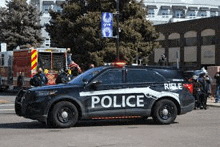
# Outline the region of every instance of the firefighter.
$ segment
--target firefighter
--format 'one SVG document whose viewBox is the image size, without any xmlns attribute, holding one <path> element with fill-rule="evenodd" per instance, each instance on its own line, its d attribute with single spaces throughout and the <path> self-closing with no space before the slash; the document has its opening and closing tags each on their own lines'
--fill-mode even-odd
<svg viewBox="0 0 220 147">
<path fill-rule="evenodd" d="M 208 92 L 207 86 L 206 75 L 207 74 L 203 73 L 199 76 L 201 77 L 197 80 L 202 84 L 201 92 L 202 92 L 200 96 L 200 103 L 201 101 L 200 109 L 206 109 L 206 106 L 208 93 L 207 90 Z"/>
<path fill-rule="evenodd" d="M 31 85 L 36 87 L 39 86 L 43 86 L 47 84 L 48 80 L 44 73 L 43 72 L 42 68 L 40 68 L 42 67 L 38 68 L 37 72 L 33 77 L 30 82 Z"/>
<path fill-rule="evenodd" d="M 73 61 L 72 60 L 71 64 L 68 65 L 71 71 L 71 73 L 73 77 L 73 78 L 80 74 L 81 72 L 82 74 L 82 71 L 79 65 L 77 64 Z"/>
<path fill-rule="evenodd" d="M 195 98 L 195 105 L 194 109 L 199 108 L 200 108 L 201 104 L 200 97 L 202 93 L 201 89 L 202 91 L 202 85 L 198 80 L 199 77 L 197 75 L 193 75 L 193 77 L 191 78 L 193 85 L 193 95 Z"/>
<path fill-rule="evenodd" d="M 24 85 L 24 78 L 21 71 L 20 73 L 19 71 L 19 75 L 17 79 L 17 85 L 18 89 L 22 89 Z"/>
<path fill-rule="evenodd" d="M 60 74 L 58 76 L 56 80 L 56 84 L 62 83 L 66 83 L 70 81 L 71 79 L 71 74 L 70 76 L 68 68 L 64 68 L 64 70 L 62 70 Z"/>
</svg>

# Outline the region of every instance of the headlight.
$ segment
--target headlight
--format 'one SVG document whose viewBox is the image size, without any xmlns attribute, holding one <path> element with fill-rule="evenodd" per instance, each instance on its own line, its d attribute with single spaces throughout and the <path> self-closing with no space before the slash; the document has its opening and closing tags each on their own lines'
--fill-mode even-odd
<svg viewBox="0 0 220 147">
<path fill-rule="evenodd" d="M 47 96 L 51 95 L 55 95 L 57 91 L 55 90 L 51 90 L 49 91 L 36 91 L 35 93 L 37 97 Z"/>
</svg>

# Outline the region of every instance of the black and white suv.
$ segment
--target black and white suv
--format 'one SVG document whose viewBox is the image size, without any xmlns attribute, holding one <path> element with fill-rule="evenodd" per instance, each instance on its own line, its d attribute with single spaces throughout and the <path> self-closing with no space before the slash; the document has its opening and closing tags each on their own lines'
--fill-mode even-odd
<svg viewBox="0 0 220 147">
<path fill-rule="evenodd" d="M 163 124 L 168 124 L 173 123 L 177 115 L 184 114 L 193 110 L 194 106 L 194 98 L 191 93 L 192 91 L 192 85 L 185 82 L 183 77 L 182 72 L 176 69 L 165 67 L 135 66 L 125 66 L 121 67 L 115 66 L 104 66 L 90 69 L 81 74 L 68 83 L 50 86 L 38 87 L 20 91 L 17 96 L 15 102 L 15 106 L 16 114 L 23 117 L 37 120 L 41 122 L 45 122 L 48 126 L 57 127 L 70 127 L 75 125 L 78 120 L 91 119 L 106 119 L 152 117 L 155 122 Z"/>
</svg>

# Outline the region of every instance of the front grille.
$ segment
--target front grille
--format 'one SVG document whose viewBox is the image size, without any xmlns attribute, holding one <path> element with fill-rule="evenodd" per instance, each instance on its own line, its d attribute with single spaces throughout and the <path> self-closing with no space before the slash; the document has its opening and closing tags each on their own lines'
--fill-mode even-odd
<svg viewBox="0 0 220 147">
<path fill-rule="evenodd" d="M 19 102 L 21 102 L 22 97 L 24 97 L 27 91 L 25 90 L 20 90 L 17 95 L 16 97 L 16 101 Z"/>
<path fill-rule="evenodd" d="M 25 95 L 25 100 L 28 101 L 33 101 L 35 99 L 35 95 L 33 91 L 28 90 L 26 94 Z"/>
</svg>

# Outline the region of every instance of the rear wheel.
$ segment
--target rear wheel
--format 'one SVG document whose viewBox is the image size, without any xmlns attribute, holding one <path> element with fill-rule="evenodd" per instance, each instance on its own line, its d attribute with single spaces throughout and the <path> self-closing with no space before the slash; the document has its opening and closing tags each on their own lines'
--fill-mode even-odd
<svg viewBox="0 0 220 147">
<path fill-rule="evenodd" d="M 155 105 L 153 109 L 153 113 L 152 114 L 153 120 L 157 123 L 164 124 L 168 124 L 172 123 L 176 119 L 177 113 L 177 108 L 173 101 L 167 99 L 163 99 L 163 100 L 158 101 Z"/>
<path fill-rule="evenodd" d="M 50 112 L 48 119 L 48 125 L 52 127 L 57 127 L 66 128 L 71 127 L 75 125 L 78 119 L 78 111 L 75 105 L 69 102 L 63 101 L 64 102 L 60 102 L 55 105 Z"/>
</svg>

